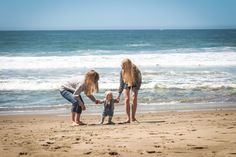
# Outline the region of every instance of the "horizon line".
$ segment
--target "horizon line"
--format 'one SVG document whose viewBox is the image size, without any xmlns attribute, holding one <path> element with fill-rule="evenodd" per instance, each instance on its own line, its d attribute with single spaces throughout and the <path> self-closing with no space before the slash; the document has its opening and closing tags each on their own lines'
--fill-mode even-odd
<svg viewBox="0 0 236 157">
<path fill-rule="evenodd" d="M 236 27 L 229 27 L 225 28 L 103 28 L 99 29 L 101 28 L 87 29 L 0 29 L 0 31 L 116 31 L 125 30 L 123 31 L 128 30 L 232 30 L 236 29 Z"/>
</svg>

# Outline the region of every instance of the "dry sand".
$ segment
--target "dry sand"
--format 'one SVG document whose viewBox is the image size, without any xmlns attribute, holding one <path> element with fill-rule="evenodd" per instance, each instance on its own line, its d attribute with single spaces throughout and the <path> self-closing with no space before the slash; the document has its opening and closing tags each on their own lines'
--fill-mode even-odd
<svg viewBox="0 0 236 157">
<path fill-rule="evenodd" d="M 19 116 L 0 116 L 0 157 L 30 156 L 75 156 L 79 157 L 84 156 L 131 156 L 135 157 L 142 156 L 161 156 L 184 157 L 198 157 L 202 156 L 207 157 L 225 157 L 236 156 L 236 109 L 231 110 L 198 111 L 184 112 L 167 112 L 148 114 L 138 114 L 137 118 L 141 123 L 118 124 L 126 119 L 124 115 L 115 115 L 114 118 L 115 125 L 97 125 L 100 118 L 99 116 L 83 115 L 83 121 L 90 124 L 89 125 L 73 127 L 70 126 L 70 116 L 29 115 Z"/>
</svg>

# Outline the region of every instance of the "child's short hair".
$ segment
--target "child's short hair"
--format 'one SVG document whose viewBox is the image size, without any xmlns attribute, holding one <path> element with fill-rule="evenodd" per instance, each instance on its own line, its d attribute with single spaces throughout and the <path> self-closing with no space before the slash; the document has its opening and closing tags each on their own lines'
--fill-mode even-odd
<svg viewBox="0 0 236 157">
<path fill-rule="evenodd" d="M 105 94 L 106 99 L 107 99 L 109 94 L 111 94 L 113 97 L 113 95 L 112 91 L 106 91 Z"/>
</svg>

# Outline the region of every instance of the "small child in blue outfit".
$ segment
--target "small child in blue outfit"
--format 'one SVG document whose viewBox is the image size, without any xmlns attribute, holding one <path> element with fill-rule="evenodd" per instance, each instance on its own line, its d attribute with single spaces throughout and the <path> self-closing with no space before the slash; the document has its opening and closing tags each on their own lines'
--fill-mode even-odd
<svg viewBox="0 0 236 157">
<path fill-rule="evenodd" d="M 103 124 L 104 121 L 106 116 L 110 117 L 108 119 L 108 124 L 115 124 L 112 122 L 112 118 L 114 113 L 114 103 L 119 103 L 119 101 L 118 100 L 113 98 L 113 96 L 112 91 L 106 91 L 104 100 L 100 102 L 104 104 L 104 109 L 102 114 L 102 118 L 101 119 L 100 124 Z"/>
</svg>

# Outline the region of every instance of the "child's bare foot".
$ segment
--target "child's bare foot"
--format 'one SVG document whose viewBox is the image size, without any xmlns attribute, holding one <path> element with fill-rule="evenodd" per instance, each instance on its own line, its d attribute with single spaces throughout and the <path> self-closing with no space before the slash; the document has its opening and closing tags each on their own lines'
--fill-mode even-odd
<svg viewBox="0 0 236 157">
<path fill-rule="evenodd" d="M 109 120 L 108 124 L 112 125 L 116 124 L 114 122 L 110 121 Z"/>
</svg>

